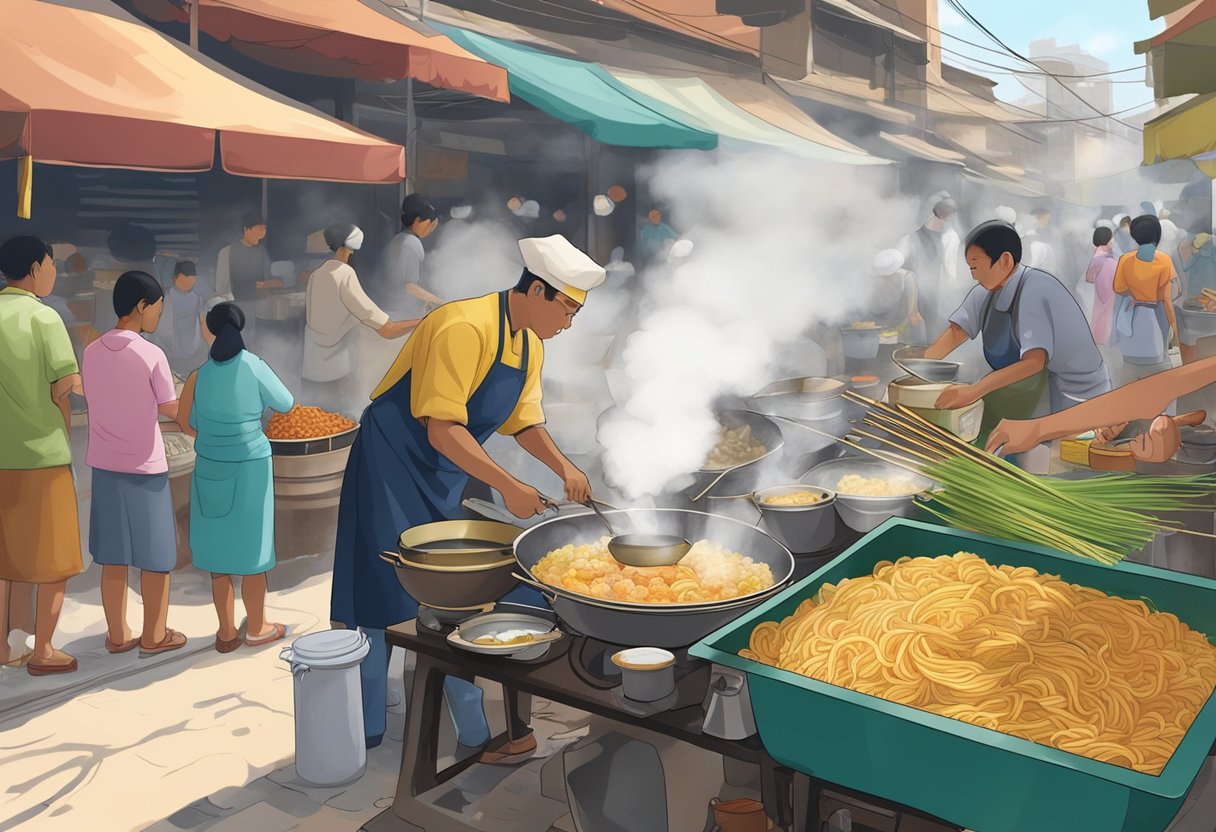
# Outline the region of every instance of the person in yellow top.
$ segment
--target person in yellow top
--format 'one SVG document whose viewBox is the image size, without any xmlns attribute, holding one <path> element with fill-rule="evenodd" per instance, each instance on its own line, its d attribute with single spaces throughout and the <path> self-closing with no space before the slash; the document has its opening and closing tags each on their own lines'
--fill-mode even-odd
<svg viewBox="0 0 1216 832">
<path fill-rule="evenodd" d="M 513 514 L 524 519 L 544 512 L 546 501 L 535 488 L 514 478 L 488 455 L 481 445 L 495 432 L 513 436 L 522 448 L 563 478 L 566 499 L 584 504 L 592 494 L 587 477 L 562 454 L 544 427 L 541 387 L 542 343 L 569 328 L 591 289 L 604 282 L 606 271 L 560 235 L 520 241 L 525 270 L 512 290 L 441 305 L 422 320 L 372 395 L 346 467 L 340 502 L 331 603 L 331 620 L 362 629 L 372 642 L 372 652 L 362 664 L 365 730 L 370 747 L 378 744 L 384 731 L 387 666 L 383 629 L 417 616 L 418 603 L 400 588 L 392 566 L 379 559 L 380 552 L 395 550 L 400 532 L 417 525 L 460 517 L 462 496 L 472 477 L 498 491 Z M 478 694 L 469 683 L 449 678 L 445 686 L 461 745 L 479 748 L 490 740 Z M 483 755 L 485 762 L 513 762 L 534 752 L 536 743 L 526 726 L 515 725 L 513 747 Z M 521 585 L 505 599 L 543 605 L 541 595 Z"/>
<path fill-rule="evenodd" d="M 1123 296 L 1122 305 L 1116 317 L 1117 342 L 1124 359 L 1124 384 L 1169 368 L 1169 343 L 1171 334 L 1177 339 L 1178 331 L 1172 292 L 1173 282 L 1177 276 L 1170 257 L 1157 249 L 1162 235 L 1160 221 L 1154 215 L 1142 215 L 1131 221 L 1131 236 L 1138 246 L 1137 250 L 1127 252 L 1119 259 L 1114 279 L 1114 292 Z"/>
</svg>

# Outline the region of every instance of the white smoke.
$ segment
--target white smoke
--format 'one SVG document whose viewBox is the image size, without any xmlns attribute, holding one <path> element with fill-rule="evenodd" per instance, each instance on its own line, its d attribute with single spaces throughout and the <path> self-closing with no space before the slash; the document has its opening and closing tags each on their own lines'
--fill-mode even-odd
<svg viewBox="0 0 1216 832">
<path fill-rule="evenodd" d="M 724 394 L 749 395 L 779 376 L 778 356 L 815 326 L 847 323 L 870 302 L 870 267 L 874 252 L 891 246 L 922 221 L 917 200 L 897 197 L 890 172 L 810 165 L 782 156 L 743 155 L 714 159 L 684 154 L 658 164 L 648 175 L 651 193 L 669 207 L 681 233 L 696 243 L 691 255 L 672 268 L 651 269 L 638 276 L 643 286 L 639 330 L 628 337 L 622 358 L 633 389 L 627 402 L 604 420 L 600 433 L 606 476 L 630 498 L 656 494 L 682 476 L 699 468 L 716 438 L 715 400 Z"/>
</svg>

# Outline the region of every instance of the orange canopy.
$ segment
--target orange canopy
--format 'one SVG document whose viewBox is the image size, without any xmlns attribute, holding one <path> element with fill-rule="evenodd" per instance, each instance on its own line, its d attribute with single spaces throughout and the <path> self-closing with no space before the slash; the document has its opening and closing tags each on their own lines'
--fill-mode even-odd
<svg viewBox="0 0 1216 832">
<path fill-rule="evenodd" d="M 3 0 L 6 14 L 0 33 L 0 159 L 28 156 L 41 163 L 165 171 L 207 171 L 214 166 L 217 137 L 222 168 L 231 174 L 255 177 L 394 184 L 404 177 L 404 148 L 349 127 L 247 81 L 148 28 L 106 0 L 66 0 L 61 4 L 31 0 Z"/>
<path fill-rule="evenodd" d="M 200 0 L 199 29 L 258 60 L 287 70 L 327 76 L 385 81 L 413 78 L 435 87 L 456 90 L 503 102 L 510 101 L 507 70 L 480 59 L 437 32 L 426 34 L 410 26 L 405 18 L 374 0 L 241 0 Z M 138 7 L 154 20 L 187 22 L 189 13 L 169 0 L 135 0 Z"/>
<path fill-rule="evenodd" d="M 593 0 L 601 5 L 655 25 L 726 48 L 760 55 L 760 29 L 744 24 L 739 16 L 717 14 L 715 0 Z"/>
</svg>

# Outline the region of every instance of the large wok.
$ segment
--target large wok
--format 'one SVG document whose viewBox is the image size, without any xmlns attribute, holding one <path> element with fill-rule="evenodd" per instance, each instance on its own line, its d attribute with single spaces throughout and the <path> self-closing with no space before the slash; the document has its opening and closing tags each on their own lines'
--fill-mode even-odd
<svg viewBox="0 0 1216 832">
<path fill-rule="evenodd" d="M 604 512 L 619 531 L 625 530 L 679 535 L 693 542 L 705 539 L 769 565 L 775 580 L 773 587 L 728 601 L 688 604 L 659 605 L 600 600 L 538 582 L 532 570 L 546 554 L 565 545 L 595 542 L 607 534 L 603 524 L 592 512 L 563 515 L 528 528 L 514 542 L 514 553 L 520 569 L 529 582 L 537 585 L 549 598 L 559 619 L 569 628 L 591 638 L 622 646 L 687 647 L 780 591 L 790 581 L 794 567 L 793 556 L 784 546 L 751 525 L 729 518 L 683 509 L 629 509 Z"/>
</svg>

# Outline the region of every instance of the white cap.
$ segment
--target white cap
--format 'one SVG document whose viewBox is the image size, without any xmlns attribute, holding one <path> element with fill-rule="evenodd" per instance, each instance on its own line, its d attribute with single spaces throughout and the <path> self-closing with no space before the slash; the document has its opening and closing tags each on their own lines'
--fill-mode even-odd
<svg viewBox="0 0 1216 832">
<path fill-rule="evenodd" d="M 669 252 L 670 259 L 684 259 L 691 255 L 694 248 L 694 244 L 692 240 L 685 238 L 680 238 L 673 243 Z"/>
<path fill-rule="evenodd" d="M 905 261 L 904 255 L 897 249 L 889 249 L 878 252 L 874 258 L 872 267 L 874 276 L 890 276 L 900 269 L 903 265 Z"/>
<path fill-rule="evenodd" d="M 468 219 L 473 214 L 473 208 L 469 205 L 462 205 L 458 206 L 455 206 L 451 209 L 450 214 L 453 219 L 460 220 Z"/>
<path fill-rule="evenodd" d="M 613 213 L 616 205 L 607 197 L 607 195 L 596 195 L 593 199 L 593 211 L 598 216 L 607 216 Z"/>
<path fill-rule="evenodd" d="M 994 218 L 1005 223 L 1012 225 L 1016 224 L 1017 218 L 1016 212 L 1012 207 L 1006 206 L 998 206 L 994 212 Z"/>
<path fill-rule="evenodd" d="M 359 251 L 364 241 L 364 232 L 357 225 L 347 238 L 345 242 L 345 247 L 353 252 Z"/>
<path fill-rule="evenodd" d="M 587 292 L 602 284 L 606 276 L 606 271 L 586 254 L 573 245 L 563 235 L 554 235 L 544 238 L 530 238 L 519 241 L 519 247 L 526 269 L 581 305 L 586 302 Z"/>
<path fill-rule="evenodd" d="M 538 202 L 534 200 L 528 200 L 523 202 L 517 214 L 520 217 L 526 219 L 537 219 L 540 214 L 540 207 Z"/>
</svg>

